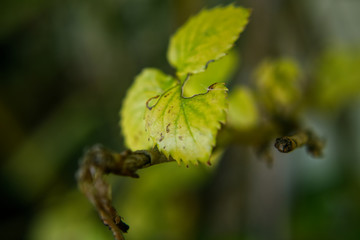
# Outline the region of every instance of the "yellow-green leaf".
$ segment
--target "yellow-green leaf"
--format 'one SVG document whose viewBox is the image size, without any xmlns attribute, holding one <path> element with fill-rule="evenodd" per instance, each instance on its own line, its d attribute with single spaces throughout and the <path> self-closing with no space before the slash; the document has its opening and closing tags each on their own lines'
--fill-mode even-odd
<svg viewBox="0 0 360 240">
<path fill-rule="evenodd" d="M 216 136 L 221 124 L 225 122 L 227 105 L 226 101 L 227 89 L 224 84 L 220 83 L 210 86 L 207 93 L 194 96 L 190 98 L 184 98 L 182 95 L 182 86 L 178 85 L 170 89 L 162 95 L 154 106 L 149 106 L 146 112 L 146 128 L 150 137 L 159 150 L 163 152 L 168 157 L 170 156 L 180 163 L 182 160 L 186 165 L 190 162 L 196 164 L 199 162 L 208 162 L 213 148 L 216 142 Z"/>
<path fill-rule="evenodd" d="M 125 137 L 126 146 L 132 150 L 147 149 L 153 145 L 148 139 L 145 129 L 144 117 L 146 108 L 146 102 L 152 98 L 160 95 L 172 86 L 177 84 L 177 81 L 172 77 L 167 75 L 156 69 L 147 68 L 143 70 L 136 78 L 132 86 L 128 91 L 120 114 L 121 123 L 121 128 Z"/>
<path fill-rule="evenodd" d="M 177 68 L 177 73 L 180 77 L 190 73 L 192 74 L 201 72 L 205 70 L 206 66 L 209 61 L 214 61 L 224 56 L 233 45 L 249 20 L 250 10 L 232 5 L 229 5 L 224 7 L 217 7 L 210 10 L 206 9 L 191 19 L 177 31 L 171 39 L 167 55 L 171 65 Z"/>
<path fill-rule="evenodd" d="M 202 93 L 206 93 L 209 86 L 215 83 L 222 82 L 227 82 L 233 74 L 235 70 L 239 63 L 239 58 L 237 52 L 231 51 L 228 55 L 217 61 L 210 63 L 205 71 L 198 74 L 192 75 L 190 77 L 186 82 L 183 88 L 183 95 L 186 97 L 190 97 L 194 95 Z"/>
</svg>

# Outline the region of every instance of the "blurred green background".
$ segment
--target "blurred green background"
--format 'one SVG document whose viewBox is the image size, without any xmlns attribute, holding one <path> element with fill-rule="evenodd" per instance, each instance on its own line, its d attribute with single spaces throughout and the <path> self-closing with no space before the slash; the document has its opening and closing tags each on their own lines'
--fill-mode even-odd
<svg viewBox="0 0 360 240">
<path fill-rule="evenodd" d="M 249 24 L 237 44 L 236 52 L 242 57 L 232 84 L 250 84 L 254 70 L 264 58 L 290 57 L 297 60 L 302 67 L 307 91 L 303 100 L 311 99 L 301 120 L 327 141 L 323 159 L 313 159 L 302 149 L 284 155 L 273 150 L 275 161 L 272 169 L 257 159 L 255 151 L 247 146 L 235 146 L 228 149 L 215 167 L 186 167 L 170 163 L 140 171 L 140 180 L 108 176 L 113 186 L 114 201 L 119 213 L 130 226 L 126 239 L 242 239 L 246 240 L 317 239 L 360 239 L 360 13 L 360 0 L 244 0 L 235 3 L 253 9 Z M 74 176 L 84 150 L 98 142 L 118 151 L 124 150 L 118 114 L 124 95 L 136 75 L 145 67 L 156 67 L 168 73 L 174 72 L 165 60 L 169 38 L 182 23 L 203 8 L 233 2 L 216 0 L 61 0 L 2 0 L 0 4 L 0 173 L 1 239 L 51 240 L 64 239 L 112 239 L 111 232 L 103 226 L 91 204 L 78 192 Z"/>
</svg>

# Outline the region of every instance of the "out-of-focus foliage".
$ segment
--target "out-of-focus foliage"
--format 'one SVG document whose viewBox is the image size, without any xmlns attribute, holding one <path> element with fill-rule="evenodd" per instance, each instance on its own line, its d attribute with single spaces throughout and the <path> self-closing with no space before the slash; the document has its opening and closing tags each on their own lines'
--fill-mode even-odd
<svg viewBox="0 0 360 240">
<path fill-rule="evenodd" d="M 247 130 L 251 129 L 257 125 L 259 121 L 259 114 L 255 98 L 253 92 L 249 88 L 245 87 L 237 87 L 232 90 L 229 96 L 229 103 L 228 120 L 227 124 L 231 127 L 235 128 L 239 131 Z"/>
<path fill-rule="evenodd" d="M 65 164 L 62 160 L 72 156 L 73 151 L 83 143 L 84 139 L 89 138 L 91 131 L 101 126 L 101 118 L 90 110 L 93 100 L 89 97 L 80 94 L 77 96 L 70 96 L 51 114 L 44 121 L 33 134 L 26 139 L 22 145 L 3 167 L 4 174 L 9 179 L 8 184 L 13 187 L 15 192 L 21 192 L 22 198 L 27 201 L 36 198 L 47 188 L 49 183 L 55 179 L 58 169 L 63 168 Z M 81 100 L 87 99 L 86 102 Z"/>
<path fill-rule="evenodd" d="M 60 202 L 55 199 L 51 199 L 49 206 L 40 212 L 32 224 L 32 230 L 29 235 L 29 240 L 52 240 L 75 239 L 86 239 L 90 240 L 107 239 L 112 238 L 111 233 L 104 228 L 94 216 L 96 216 L 93 211 L 91 204 L 84 199 L 78 192 L 71 192 L 61 197 L 62 201 Z"/>
<path fill-rule="evenodd" d="M 212 174 L 213 169 L 202 165 L 185 168 L 176 164 L 170 163 L 156 166 L 150 171 L 147 170 L 141 171 L 141 178 L 147 181 L 136 181 L 126 180 L 129 184 L 127 193 L 123 196 L 119 196 L 115 201 L 122 205 L 119 210 L 126 218 L 124 219 L 131 227 L 134 231 L 130 230 L 127 236 L 130 239 L 184 239 L 184 237 L 191 239 L 196 239 L 196 231 L 201 212 L 200 205 L 202 201 L 196 193 L 203 186 Z M 141 229 L 141 231 L 134 230 Z"/>
<path fill-rule="evenodd" d="M 294 226 L 293 231 L 293 239 L 297 240 L 308 239 L 308 240 L 341 238 L 350 239 L 356 239 L 360 234 L 360 230 L 357 226 L 360 214 L 360 208 L 358 203 L 360 200 L 360 196 L 359 192 L 355 190 L 360 185 L 348 182 L 347 183 L 338 183 L 344 188 L 340 189 L 332 187 L 328 189 L 309 193 L 304 193 L 300 200 L 296 201 L 297 205 L 293 214 L 292 225 Z M 340 231 L 335 229 L 339 228 L 343 229 Z M 345 219 L 340 216 L 346 216 Z"/>
<path fill-rule="evenodd" d="M 295 108 L 300 102 L 301 89 L 299 81 L 300 70 L 296 63 L 290 59 L 280 59 L 278 60 L 266 60 L 260 64 L 255 73 L 255 78 L 257 89 L 256 93 L 262 103 L 268 108 L 270 112 L 278 112 L 287 113 Z"/>
<path fill-rule="evenodd" d="M 168 59 L 172 66 L 176 67 L 178 76 L 183 76 L 189 73 L 193 74 L 201 72 L 205 70 L 207 63 L 211 60 L 217 60 L 225 55 L 243 30 L 248 21 L 250 11 L 246 9 L 232 5 L 228 5 L 227 7 L 219 7 L 209 10 L 203 10 L 202 12 L 191 19 L 182 27 L 181 27 L 171 39 L 168 51 Z"/>
<path fill-rule="evenodd" d="M 312 85 L 312 94 L 314 98 L 310 104 L 312 104 L 326 110 L 333 110 L 350 103 L 360 96 L 360 50 L 356 49 L 340 49 L 334 48 L 324 52 L 319 58 L 315 66 L 313 75 L 315 83 Z"/>
</svg>

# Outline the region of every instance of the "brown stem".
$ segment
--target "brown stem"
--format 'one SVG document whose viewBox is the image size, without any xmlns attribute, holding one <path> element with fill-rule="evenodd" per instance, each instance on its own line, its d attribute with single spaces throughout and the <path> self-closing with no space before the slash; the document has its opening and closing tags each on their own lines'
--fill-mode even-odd
<svg viewBox="0 0 360 240">
<path fill-rule="evenodd" d="M 133 152 L 128 150 L 121 153 L 116 153 L 112 152 L 100 145 L 95 145 L 86 152 L 80 163 L 79 169 L 76 175 L 79 188 L 87 197 L 96 208 L 103 222 L 113 233 L 115 240 L 124 240 L 123 233 L 126 233 L 129 228 L 127 224 L 123 222 L 121 217 L 117 213 L 116 209 L 112 206 L 111 189 L 108 183 L 104 180 L 103 176 L 110 173 L 118 175 L 127 176 L 138 178 L 137 170 L 161 163 L 173 161 L 173 159 L 169 159 L 156 149 L 148 150 L 142 150 Z"/>
<path fill-rule="evenodd" d="M 306 146 L 308 152 L 314 156 L 314 157 L 318 157 L 322 156 L 322 153 L 324 145 L 324 141 L 321 139 L 311 131 L 307 130 L 301 130 L 303 131 L 299 131 L 293 135 L 289 136 L 284 136 L 276 139 L 274 146 L 281 152 L 286 153 L 290 152 L 302 146 Z"/>
</svg>

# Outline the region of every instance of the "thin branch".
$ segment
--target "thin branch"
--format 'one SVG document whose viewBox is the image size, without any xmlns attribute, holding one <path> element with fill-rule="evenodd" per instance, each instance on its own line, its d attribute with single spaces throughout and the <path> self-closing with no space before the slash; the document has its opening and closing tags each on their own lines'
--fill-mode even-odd
<svg viewBox="0 0 360 240">
<path fill-rule="evenodd" d="M 289 136 L 284 136 L 276 139 L 274 146 L 281 152 L 286 153 L 290 152 L 302 146 L 306 146 L 308 152 L 315 157 L 321 157 L 324 146 L 324 141 L 311 131 L 309 130 L 301 130 L 303 131 L 299 131 L 293 135 Z"/>
<path fill-rule="evenodd" d="M 112 173 L 113 174 L 138 178 L 137 170 L 158 164 L 167 162 L 174 161 L 172 158 L 168 159 L 165 155 L 159 152 L 158 149 L 146 150 L 142 150 L 133 152 L 128 150 L 121 153 L 116 153 L 109 150 L 100 145 L 95 145 L 88 150 L 84 155 L 80 163 L 79 169 L 76 175 L 80 190 L 84 193 L 97 210 L 103 222 L 113 233 L 115 240 L 124 240 L 123 233 L 127 233 L 129 226 L 122 221 L 122 217 L 118 214 L 112 203 L 111 190 L 110 185 L 104 179 L 104 175 Z M 280 152 L 289 152 L 301 146 L 306 146 L 308 151 L 314 156 L 321 156 L 324 143 L 320 138 L 310 131 L 300 131 L 293 135 L 281 137 L 276 139 L 275 146 Z M 225 143 L 231 143 L 230 137 L 230 141 Z"/>
<path fill-rule="evenodd" d="M 112 232 L 116 240 L 124 240 L 123 233 L 127 232 L 129 228 L 127 224 L 123 222 L 121 216 L 119 216 L 116 210 L 112 205 L 111 189 L 109 184 L 104 180 L 103 176 L 110 173 L 123 176 L 129 176 L 137 179 L 139 176 L 136 172 L 137 170 L 161 163 L 173 161 L 173 159 L 169 159 L 156 149 L 150 150 L 142 150 L 133 152 L 128 150 L 121 153 L 115 153 L 105 148 L 101 145 L 95 145 L 86 152 L 80 163 L 79 169 L 76 175 L 78 184 L 80 189 L 87 197 L 96 208 L 103 222 Z"/>
</svg>

